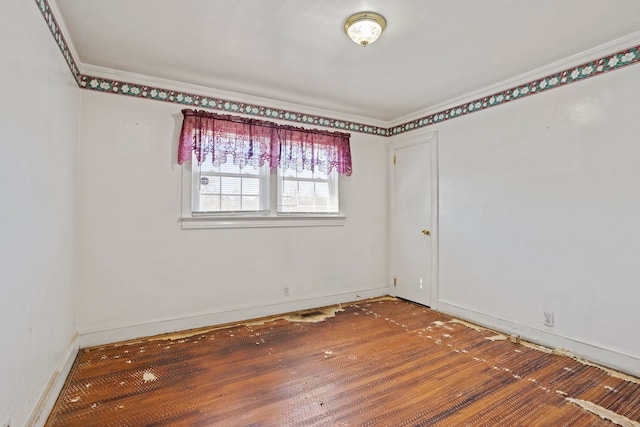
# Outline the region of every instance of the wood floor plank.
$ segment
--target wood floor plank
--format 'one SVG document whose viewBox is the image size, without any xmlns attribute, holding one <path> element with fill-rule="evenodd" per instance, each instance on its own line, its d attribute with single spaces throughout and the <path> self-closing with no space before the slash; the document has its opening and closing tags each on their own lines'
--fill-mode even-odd
<svg viewBox="0 0 640 427">
<path fill-rule="evenodd" d="M 557 426 L 611 426 L 611 422 L 594 412 L 611 410 L 631 425 L 640 426 L 640 381 L 630 377 L 614 376 L 611 372 L 562 355 L 511 342 L 498 333 L 461 322 L 418 305 L 391 297 L 300 313 L 173 334 L 81 350 L 46 426 L 341 426 Z M 578 404 L 584 401 L 597 405 L 588 411 Z"/>
</svg>

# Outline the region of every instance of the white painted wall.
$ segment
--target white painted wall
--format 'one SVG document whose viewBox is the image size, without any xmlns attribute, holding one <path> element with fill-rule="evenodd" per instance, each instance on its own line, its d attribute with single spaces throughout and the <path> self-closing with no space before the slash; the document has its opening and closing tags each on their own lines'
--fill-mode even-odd
<svg viewBox="0 0 640 427">
<path fill-rule="evenodd" d="M 353 175 L 343 179 L 341 194 L 347 216 L 346 225 L 336 227 L 182 230 L 178 219 L 181 212 L 181 167 L 176 163 L 177 140 L 182 120 L 180 106 L 98 93 L 83 90 L 80 132 L 80 254 L 80 324 L 84 345 L 258 316 L 388 293 L 386 281 L 388 244 L 387 142 L 384 138 L 354 133 L 351 139 L 354 167 Z M 150 129 L 150 141 L 138 137 L 140 126 Z M 284 286 L 289 287 L 290 297 L 283 297 Z"/>
<path fill-rule="evenodd" d="M 50 383 L 55 398 L 55 377 L 74 356 L 77 345 L 74 340 L 77 329 L 76 290 L 76 171 L 78 128 L 79 91 L 34 1 L 10 0 L 3 2 L 0 17 L 0 38 L 3 46 L 0 61 L 0 79 L 3 83 L 0 101 L 0 127 L 2 131 L 0 151 L 0 339 L 3 349 L 0 355 L 0 425 L 10 418 L 12 426 L 24 426 Z"/>
<path fill-rule="evenodd" d="M 640 244 L 640 107 L 640 65 L 628 68 L 430 127 L 429 131 L 438 130 L 440 181 L 440 242 L 439 299 L 436 308 L 515 333 L 555 347 L 561 347 L 640 375 Z M 543 310 L 555 314 L 554 328 L 544 326 Z"/>
<path fill-rule="evenodd" d="M 387 139 L 353 133 L 354 175 L 343 180 L 342 194 L 348 219 L 342 227 L 187 230 L 180 229 L 181 171 L 175 156 L 181 117 L 178 106 L 78 90 L 34 3 L 10 0 L 0 15 L 0 39 L 8 41 L 0 65 L 0 76 L 5 83 L 0 104 L 3 138 L 0 155 L 0 295 L 0 340 L 11 349 L 0 356 L 0 424 L 10 417 L 13 425 L 24 425 L 39 404 L 50 405 L 78 345 L 75 336 L 79 328 L 87 345 L 386 294 L 388 248 Z M 640 189 L 638 106 L 640 67 L 636 66 L 424 129 L 439 132 L 440 204 L 439 298 L 434 307 L 556 347 L 564 347 L 595 360 L 640 375 L 640 341 L 637 337 L 640 266 Z M 542 311 L 554 311 L 556 326 L 544 327 Z M 285 285 L 292 295 L 281 295 Z"/>
</svg>

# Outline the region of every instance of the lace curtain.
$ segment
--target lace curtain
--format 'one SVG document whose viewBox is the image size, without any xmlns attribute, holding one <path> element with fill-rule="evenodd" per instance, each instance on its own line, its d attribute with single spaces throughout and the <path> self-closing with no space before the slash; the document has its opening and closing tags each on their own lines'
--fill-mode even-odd
<svg viewBox="0 0 640 427">
<path fill-rule="evenodd" d="M 352 172 L 352 165 L 349 139 L 351 135 L 344 133 L 313 130 L 277 124 L 259 120 L 227 115 L 222 115 L 208 112 L 185 109 L 183 113 L 183 123 L 179 143 L 178 162 L 181 164 L 191 158 L 192 151 L 200 164 L 210 156 L 214 165 L 224 164 L 231 155 L 234 165 L 245 166 L 263 166 L 266 162 L 272 168 L 294 169 L 298 171 L 305 169 L 313 171 L 331 172 L 335 168 L 338 173 L 350 176 Z"/>
</svg>

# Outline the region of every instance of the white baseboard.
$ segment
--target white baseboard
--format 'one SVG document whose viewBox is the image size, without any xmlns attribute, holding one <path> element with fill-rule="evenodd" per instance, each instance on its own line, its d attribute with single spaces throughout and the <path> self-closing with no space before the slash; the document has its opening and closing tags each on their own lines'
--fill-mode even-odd
<svg viewBox="0 0 640 427">
<path fill-rule="evenodd" d="M 389 295 L 389 288 L 386 284 L 373 288 L 337 293 L 312 296 L 294 299 L 287 298 L 275 301 L 267 301 L 259 305 L 227 307 L 208 313 L 194 316 L 160 320 L 143 324 L 139 324 L 94 331 L 81 332 L 78 345 L 83 348 L 167 333 L 222 324 L 307 309 Z"/>
<path fill-rule="evenodd" d="M 606 367 L 611 368 L 640 378 L 640 358 L 603 348 L 567 337 L 555 334 L 484 314 L 440 300 L 433 305 L 433 309 L 452 316 L 510 335 L 518 335 L 524 340 L 553 349 L 566 350 L 576 356 Z"/>
<path fill-rule="evenodd" d="M 26 424 L 26 427 L 39 427 L 45 424 L 50 413 L 54 406 L 59 394 L 62 389 L 71 369 L 79 350 L 79 335 L 77 332 L 72 338 L 65 352 L 61 358 L 53 374 Z"/>
</svg>

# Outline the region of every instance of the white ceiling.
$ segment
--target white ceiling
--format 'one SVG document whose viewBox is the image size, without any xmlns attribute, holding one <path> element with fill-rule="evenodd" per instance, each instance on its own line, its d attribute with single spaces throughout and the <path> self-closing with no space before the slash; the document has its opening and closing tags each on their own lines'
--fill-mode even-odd
<svg viewBox="0 0 640 427">
<path fill-rule="evenodd" d="M 640 30 L 640 0 L 142 0 L 54 0 L 82 63 L 246 94 L 301 104 L 388 122 L 471 92 Z M 353 43 L 343 32 L 343 21 L 352 13 L 368 10 L 378 12 L 387 19 L 387 29 L 376 43 L 364 48 Z"/>
</svg>

